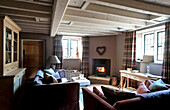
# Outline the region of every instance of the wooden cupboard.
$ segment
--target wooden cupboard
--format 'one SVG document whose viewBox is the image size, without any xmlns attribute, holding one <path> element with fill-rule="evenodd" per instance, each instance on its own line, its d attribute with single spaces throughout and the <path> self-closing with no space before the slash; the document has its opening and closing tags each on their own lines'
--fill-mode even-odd
<svg viewBox="0 0 170 110">
<path fill-rule="evenodd" d="M 0 15 L 0 109 L 7 110 L 11 109 L 12 107 L 12 100 L 14 96 L 14 95 L 20 86 L 22 85 L 25 71 L 26 68 L 19 68 L 19 32 L 21 29 L 18 25 L 7 16 L 3 15 Z"/>
</svg>

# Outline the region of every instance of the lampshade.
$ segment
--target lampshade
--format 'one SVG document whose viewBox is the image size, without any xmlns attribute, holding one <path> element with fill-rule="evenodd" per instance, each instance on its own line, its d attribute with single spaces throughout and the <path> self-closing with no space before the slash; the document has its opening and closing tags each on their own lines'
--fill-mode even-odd
<svg viewBox="0 0 170 110">
<path fill-rule="evenodd" d="M 53 55 L 52 54 L 49 58 L 49 62 L 52 64 L 61 63 L 57 56 Z"/>
<path fill-rule="evenodd" d="M 154 56 L 152 55 L 144 55 L 143 58 L 143 62 L 148 63 L 154 62 Z"/>
</svg>

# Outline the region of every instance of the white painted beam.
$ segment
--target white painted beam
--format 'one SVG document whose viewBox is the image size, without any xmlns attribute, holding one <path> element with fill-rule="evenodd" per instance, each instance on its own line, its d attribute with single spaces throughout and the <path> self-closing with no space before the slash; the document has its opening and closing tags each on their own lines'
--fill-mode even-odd
<svg viewBox="0 0 170 110">
<path fill-rule="evenodd" d="M 109 26 L 105 27 L 105 25 L 97 25 L 97 26 L 93 24 L 90 25 L 90 26 L 85 23 L 82 23 L 76 22 L 71 25 L 60 24 L 60 28 L 61 27 L 65 28 L 63 27 L 73 28 L 79 28 L 77 29 L 81 28 L 88 29 L 94 30 L 92 29 L 103 30 L 112 30 L 119 31 L 118 28 L 114 28 L 113 26 L 111 27 L 107 27 Z"/>
<path fill-rule="evenodd" d="M 54 0 L 53 7 L 52 19 L 51 28 L 51 34 L 50 34 L 53 38 L 55 36 L 58 28 L 61 20 L 62 20 L 64 14 L 69 2 L 69 0 Z"/>
<path fill-rule="evenodd" d="M 109 21 L 96 19 L 92 18 L 81 17 L 75 16 L 65 15 L 63 18 L 63 20 L 68 21 L 78 22 L 82 22 L 87 24 L 91 23 L 89 24 L 100 24 L 100 26 L 103 25 L 107 25 L 111 27 L 111 26 L 115 27 L 119 28 L 117 27 L 122 28 L 133 29 L 137 29 L 135 27 L 135 25 L 130 25 L 122 23 L 118 23 Z"/>
<path fill-rule="evenodd" d="M 21 2 L 10 0 L 11 1 L 7 0 L 1 0 L 0 3 L 0 7 L 2 8 L 9 9 L 22 10 L 20 11 L 35 12 L 40 13 L 51 14 L 52 9 L 51 8 L 50 6 L 46 6 L 42 5 L 29 3 L 27 2 L 28 3 L 24 2 Z"/>
<path fill-rule="evenodd" d="M 87 19 L 89 18 L 90 19 L 94 19 L 98 20 L 109 21 L 115 23 L 123 24 L 132 25 L 142 26 L 146 26 L 146 22 L 144 21 L 132 19 L 130 18 L 117 16 L 109 14 L 101 13 L 94 12 L 90 11 L 82 10 L 74 8 L 67 7 L 69 8 L 67 9 L 65 15 L 75 16 L 79 17 L 83 17 Z"/>
<path fill-rule="evenodd" d="M 36 17 L 47 18 L 51 18 L 51 14 L 47 14 L 34 12 L 20 11 L 22 10 L 19 11 L 11 9 L 8 9 L 0 8 L 0 14 L 3 14 L 15 16 L 28 17 L 35 18 Z"/>
<path fill-rule="evenodd" d="M 147 14 L 149 14 L 159 16 L 170 16 L 170 8 L 168 7 L 163 6 L 149 3 L 143 2 L 132 0 L 86 0 L 84 1 L 89 1 L 93 3 L 103 5 L 117 8 L 131 11 L 136 12 Z"/>
<path fill-rule="evenodd" d="M 146 14 L 135 12 L 130 11 L 116 8 L 105 6 L 91 3 L 91 5 L 90 3 L 86 9 L 87 10 L 99 12 L 104 13 L 111 14 L 119 17 L 123 17 L 130 18 L 134 20 L 136 19 L 137 20 L 148 21 L 152 19 L 150 18 L 155 18 L 160 16 L 153 16 Z"/>
</svg>

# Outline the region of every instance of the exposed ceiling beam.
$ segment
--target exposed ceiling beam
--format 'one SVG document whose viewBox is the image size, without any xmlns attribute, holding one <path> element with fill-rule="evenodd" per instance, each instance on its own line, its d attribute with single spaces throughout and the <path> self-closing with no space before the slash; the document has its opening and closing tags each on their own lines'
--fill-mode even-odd
<svg viewBox="0 0 170 110">
<path fill-rule="evenodd" d="M 50 24 L 50 22 L 40 22 L 27 20 L 18 19 L 14 19 L 12 20 L 20 22 L 33 23 L 46 24 Z"/>
<path fill-rule="evenodd" d="M 119 17 L 125 17 L 129 18 L 134 19 L 145 21 L 148 21 L 152 19 L 150 18 L 155 18 L 160 16 L 153 16 L 146 14 L 139 13 L 126 10 L 119 9 L 117 8 L 109 7 L 101 5 L 91 3 L 91 5 L 90 3 L 86 9 L 87 10 L 95 11 L 98 12 L 112 14 Z"/>
<path fill-rule="evenodd" d="M 23 23 L 17 22 L 17 25 L 21 26 L 25 26 L 26 28 L 26 26 L 35 27 L 39 27 L 50 28 L 50 25 L 48 24 L 49 25 L 45 24 L 37 24 L 27 23 Z"/>
<path fill-rule="evenodd" d="M 89 32 L 114 32 L 114 30 L 101 30 L 95 29 L 93 30 L 80 28 L 79 29 L 77 28 L 71 28 L 65 27 L 61 27 L 57 30 L 61 31 L 59 30 L 63 31 L 62 30 L 72 31 L 73 30 L 74 31 L 75 30 Z"/>
<path fill-rule="evenodd" d="M 0 13 L 3 14 L 15 16 L 28 17 L 35 18 L 36 17 L 47 18 L 51 18 L 51 14 L 45 14 L 34 12 L 20 11 L 9 9 L 0 8 Z"/>
<path fill-rule="evenodd" d="M 51 4 L 53 3 L 47 2 L 40 1 L 42 2 L 38 1 L 33 0 L 35 1 L 31 0 L 13 0 L 16 1 L 24 2 L 31 3 L 40 5 L 51 6 L 53 5 Z"/>
<path fill-rule="evenodd" d="M 82 23 L 82 25 L 74 23 L 71 25 L 60 24 L 60 28 L 61 27 L 65 28 L 63 27 L 73 28 L 79 28 L 77 29 L 81 28 L 88 29 L 94 30 L 92 29 L 103 30 L 112 30 L 119 31 L 119 29 L 118 28 L 108 27 L 99 26 L 93 25 L 94 26 L 83 25 Z"/>
<path fill-rule="evenodd" d="M 77 9 L 75 8 L 71 8 L 69 7 L 66 11 L 65 15 L 75 16 L 78 17 L 82 17 L 86 18 L 99 20 L 108 21 L 115 23 L 133 25 L 142 26 L 146 26 L 146 22 L 145 21 L 137 20 L 125 17 L 120 17 L 119 15 L 119 17 L 114 15 L 102 13 L 93 12 L 84 10 Z"/>
<path fill-rule="evenodd" d="M 89 1 L 85 1 L 85 2 L 81 8 L 83 10 L 85 10 L 90 3 Z"/>
<path fill-rule="evenodd" d="M 26 2 L 28 3 L 24 2 L 19 2 L 11 0 L 10 1 L 8 0 L 1 0 L 0 5 L 1 8 L 12 9 L 23 11 L 32 12 L 43 13 L 47 14 L 51 14 L 51 7 L 37 4 L 30 3 Z"/>
<path fill-rule="evenodd" d="M 64 14 L 69 2 L 69 0 L 54 0 L 53 7 L 52 19 L 51 28 L 51 34 L 50 34 L 53 38 L 55 36 L 60 23 L 60 22 L 62 19 L 64 15 Z"/>
<path fill-rule="evenodd" d="M 137 12 L 141 13 L 150 14 L 158 16 L 170 16 L 170 8 L 168 7 L 163 6 L 149 3 L 143 2 L 132 0 L 84 0 L 86 1 L 90 1 L 90 2 L 102 5 L 113 7 L 126 10 Z"/>
<path fill-rule="evenodd" d="M 99 28 L 95 27 L 83 26 L 69 25 L 68 26 L 64 25 L 60 25 L 59 29 L 60 28 L 64 28 L 75 29 L 80 30 L 78 29 L 91 30 L 99 30 L 97 31 L 107 30 L 112 31 L 110 30 L 115 31 L 121 31 L 117 28 L 105 28 L 97 27 Z"/>
<path fill-rule="evenodd" d="M 47 34 L 49 34 L 49 32 L 42 31 L 38 31 L 28 30 L 21 30 L 21 32 L 34 33 Z"/>
<path fill-rule="evenodd" d="M 75 16 L 65 15 L 63 18 L 63 20 L 68 21 L 78 22 L 82 22 L 87 24 L 91 23 L 89 24 L 100 24 L 100 26 L 103 25 L 107 25 L 111 27 L 111 26 L 116 27 L 125 28 L 132 29 L 136 29 L 134 25 L 130 25 L 122 23 L 117 23 L 109 21 L 96 19 L 92 18 L 88 18 Z"/>
</svg>

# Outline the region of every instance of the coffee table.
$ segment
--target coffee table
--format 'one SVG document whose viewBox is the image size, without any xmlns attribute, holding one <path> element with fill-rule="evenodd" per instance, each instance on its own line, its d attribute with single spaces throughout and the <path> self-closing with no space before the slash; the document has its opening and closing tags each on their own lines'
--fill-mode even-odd
<svg viewBox="0 0 170 110">
<path fill-rule="evenodd" d="M 78 77 L 72 77 L 72 81 L 75 82 L 76 82 L 80 83 L 80 87 L 86 86 L 90 85 L 90 81 L 89 80 L 85 78 L 81 78 L 81 79 Z"/>
</svg>

